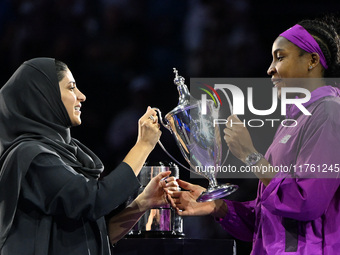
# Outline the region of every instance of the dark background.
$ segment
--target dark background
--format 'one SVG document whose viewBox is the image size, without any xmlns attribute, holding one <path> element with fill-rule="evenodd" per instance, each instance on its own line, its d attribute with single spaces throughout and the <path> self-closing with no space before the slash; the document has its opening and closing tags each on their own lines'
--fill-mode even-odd
<svg viewBox="0 0 340 255">
<path fill-rule="evenodd" d="M 72 134 L 99 155 L 106 166 L 106 173 L 121 161 L 137 139 L 137 119 L 145 112 L 148 105 L 162 109 L 163 116 L 177 105 L 178 93 L 174 85 L 172 68 L 176 67 L 189 85 L 190 77 L 267 77 L 266 72 L 271 62 L 271 45 L 279 34 L 302 19 L 320 17 L 324 14 L 332 13 L 340 8 L 340 4 L 335 1 L 289 1 L 240 0 L 101 0 L 0 0 L 0 84 L 4 84 L 23 61 L 36 57 L 53 57 L 66 63 L 72 72 L 79 88 L 88 97 L 82 108 L 82 125 L 72 129 Z M 214 239 L 233 238 L 209 217 L 184 218 L 184 232 L 188 238 L 210 238 Z M 239 185 L 240 190 L 228 198 L 243 201 L 255 199 L 258 180 L 254 179 L 218 180 L 222 182 L 230 181 Z M 272 139 L 275 129 L 264 131 L 251 131 L 255 147 L 264 154 Z M 162 127 L 163 134 L 161 140 L 172 154 L 183 162 L 182 158 L 169 132 Z M 157 146 L 148 159 L 152 161 L 169 160 L 166 154 Z M 237 240 L 238 254 L 248 254 L 252 244 Z M 206 181 L 189 177 L 187 170 L 181 170 L 180 175 L 182 179 L 206 186 Z M 266 92 L 255 97 L 271 100 L 271 95 Z M 229 162 L 240 163 L 231 156 Z"/>
</svg>

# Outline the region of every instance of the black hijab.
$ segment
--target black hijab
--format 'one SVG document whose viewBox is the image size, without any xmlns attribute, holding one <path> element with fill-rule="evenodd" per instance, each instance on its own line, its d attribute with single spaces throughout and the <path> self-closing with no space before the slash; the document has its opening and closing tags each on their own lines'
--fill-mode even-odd
<svg viewBox="0 0 340 255">
<path fill-rule="evenodd" d="M 37 58 L 24 62 L 0 90 L 0 250 L 5 241 L 12 224 L 15 213 L 21 185 L 21 179 L 26 173 L 33 159 L 41 153 L 48 153 L 58 156 L 67 164 L 74 168 L 74 170 L 88 178 L 98 178 L 103 169 L 103 165 L 96 155 L 78 141 L 70 137 L 70 131 L 71 121 L 62 101 L 56 71 L 55 60 L 50 58 Z"/>
</svg>

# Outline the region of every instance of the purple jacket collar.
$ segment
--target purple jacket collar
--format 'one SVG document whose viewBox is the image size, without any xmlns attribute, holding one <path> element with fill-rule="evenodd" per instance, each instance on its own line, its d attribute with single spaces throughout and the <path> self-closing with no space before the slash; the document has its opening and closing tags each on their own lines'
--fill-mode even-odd
<svg viewBox="0 0 340 255">
<path fill-rule="evenodd" d="M 340 97 L 340 89 L 329 85 L 325 86 L 323 86 L 318 88 L 311 92 L 311 98 L 308 102 L 301 104 L 306 108 L 313 103 L 318 100 L 322 98 L 327 96 Z M 286 118 L 289 119 L 296 119 L 301 113 L 300 109 L 295 105 L 291 104 L 287 104 L 289 105 L 286 105 Z"/>
</svg>

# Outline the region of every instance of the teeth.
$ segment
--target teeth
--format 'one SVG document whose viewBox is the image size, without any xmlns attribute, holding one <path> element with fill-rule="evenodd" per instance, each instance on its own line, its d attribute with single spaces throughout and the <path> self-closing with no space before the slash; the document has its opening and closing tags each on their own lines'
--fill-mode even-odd
<svg viewBox="0 0 340 255">
<path fill-rule="evenodd" d="M 75 110 L 79 111 L 80 109 L 80 107 L 75 107 Z"/>
<path fill-rule="evenodd" d="M 275 85 L 276 85 L 276 84 L 281 82 L 281 80 L 277 80 L 272 83 Z"/>
</svg>

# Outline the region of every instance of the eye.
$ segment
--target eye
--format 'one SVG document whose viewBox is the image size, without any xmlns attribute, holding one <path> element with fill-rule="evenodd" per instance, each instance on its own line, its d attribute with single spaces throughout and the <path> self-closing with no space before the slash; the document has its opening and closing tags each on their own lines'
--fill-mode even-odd
<svg viewBox="0 0 340 255">
<path fill-rule="evenodd" d="M 76 88 L 73 86 L 69 88 L 71 91 L 72 91 Z"/>
<path fill-rule="evenodd" d="M 284 57 L 282 56 L 277 56 L 278 61 L 282 61 Z"/>
</svg>

